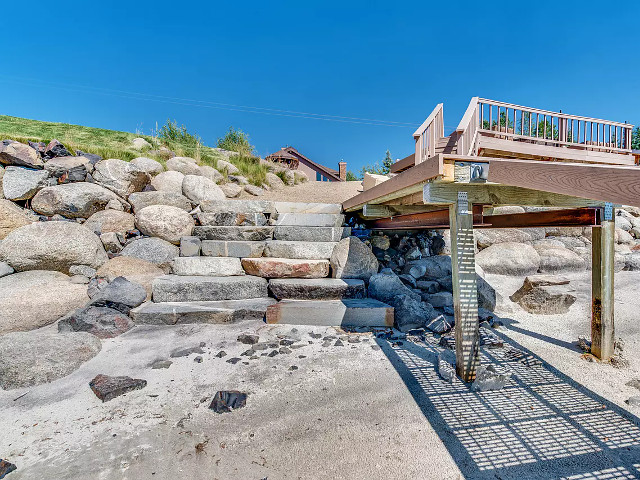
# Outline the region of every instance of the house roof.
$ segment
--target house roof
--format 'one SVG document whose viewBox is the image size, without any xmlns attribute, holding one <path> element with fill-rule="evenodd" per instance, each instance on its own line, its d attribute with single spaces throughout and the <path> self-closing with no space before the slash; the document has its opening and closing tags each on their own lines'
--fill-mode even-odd
<svg viewBox="0 0 640 480">
<path fill-rule="evenodd" d="M 321 173 L 325 176 L 337 181 L 341 181 L 338 171 L 322 165 L 309 159 L 294 148 L 289 146 L 283 148 L 277 152 L 268 156 L 267 158 L 271 157 L 276 158 L 294 158 L 302 161 Z M 286 157 L 280 155 L 287 155 Z"/>
<path fill-rule="evenodd" d="M 283 147 L 278 151 L 271 154 L 266 157 L 268 159 L 280 159 L 293 160 L 297 160 L 297 157 L 288 152 L 286 147 Z"/>
</svg>

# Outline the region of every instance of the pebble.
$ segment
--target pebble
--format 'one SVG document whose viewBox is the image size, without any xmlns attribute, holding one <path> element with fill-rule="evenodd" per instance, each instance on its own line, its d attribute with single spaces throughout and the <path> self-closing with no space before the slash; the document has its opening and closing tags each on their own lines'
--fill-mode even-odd
<svg viewBox="0 0 640 480">
<path fill-rule="evenodd" d="M 281 347 L 279 350 L 279 353 L 282 354 L 288 354 L 292 353 L 292 350 L 289 348 L 285 347 Z"/>
<path fill-rule="evenodd" d="M 241 359 L 238 357 L 235 357 L 228 359 L 226 362 L 234 365 L 240 361 Z"/>
<path fill-rule="evenodd" d="M 278 350 L 273 350 L 267 355 L 270 357 L 274 357 L 279 354 Z"/>
<path fill-rule="evenodd" d="M 312 332 L 311 333 L 310 331 L 309 336 L 314 339 L 318 339 L 322 337 L 322 335 L 318 333 Z"/>
<path fill-rule="evenodd" d="M 339 339 L 335 342 L 334 346 L 344 346 L 344 343 Z"/>
<path fill-rule="evenodd" d="M 226 352 L 222 350 L 223 351 L 218 352 L 216 355 L 217 358 L 221 358 L 227 355 L 227 353 Z"/>
<path fill-rule="evenodd" d="M 13 464 L 6 460 L 2 459 L 0 459 L 0 479 L 4 478 L 6 475 L 13 471 L 17 470 L 17 466 Z"/>
<path fill-rule="evenodd" d="M 242 392 L 232 390 L 230 391 L 218 391 L 215 395 L 209 407 L 212 410 L 217 413 L 227 413 L 245 406 L 247 398 L 247 394 Z"/>
<path fill-rule="evenodd" d="M 255 334 L 248 334 L 244 333 L 246 334 L 242 334 L 237 337 L 237 341 L 244 344 L 254 344 L 258 343 L 259 339 L 259 336 Z"/>
<path fill-rule="evenodd" d="M 90 388 L 98 398 L 104 402 L 109 401 L 128 392 L 146 387 L 148 381 L 141 379 L 135 379 L 125 376 L 118 376 L 114 377 L 100 374 L 95 377 L 89 384 Z"/>
<path fill-rule="evenodd" d="M 349 337 L 348 338 L 348 343 L 360 343 L 361 340 L 360 339 L 358 336 L 351 336 Z"/>
<path fill-rule="evenodd" d="M 201 354 L 205 353 L 204 352 L 201 346 L 194 346 L 196 347 L 192 347 L 181 349 L 177 349 L 173 351 L 170 355 L 170 357 L 175 358 L 188 356 L 194 353 Z"/>
<path fill-rule="evenodd" d="M 202 363 L 203 359 L 203 357 L 201 356 L 197 356 L 194 358 L 194 362 L 198 363 Z"/>
<path fill-rule="evenodd" d="M 293 371 L 298 370 L 298 367 L 295 365 L 293 365 L 289 367 L 289 371 Z"/>
<path fill-rule="evenodd" d="M 164 369 L 169 368 L 172 364 L 173 362 L 169 360 L 157 360 L 152 363 L 151 368 L 154 369 Z"/>
</svg>

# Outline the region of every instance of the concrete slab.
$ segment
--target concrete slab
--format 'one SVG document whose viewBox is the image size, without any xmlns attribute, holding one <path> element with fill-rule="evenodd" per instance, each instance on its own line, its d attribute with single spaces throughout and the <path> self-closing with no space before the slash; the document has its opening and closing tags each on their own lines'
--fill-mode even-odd
<svg viewBox="0 0 640 480">
<path fill-rule="evenodd" d="M 202 276 L 188 276 L 166 275 L 155 279 L 152 285 L 152 297 L 154 302 L 179 302 L 233 300 L 263 297 L 268 296 L 266 279 L 253 276 L 214 277 Z"/>
<path fill-rule="evenodd" d="M 305 259 L 329 259 L 337 242 L 304 242 L 277 240 L 267 240 L 265 246 L 263 255 L 267 257 L 292 258 Z"/>
<path fill-rule="evenodd" d="M 219 277 L 230 276 L 241 276 L 245 274 L 239 258 L 223 257 L 200 256 L 198 257 L 177 257 L 171 262 L 172 270 L 175 275 L 190 276 L 198 275 L 203 276 L 215 276 Z"/>
<path fill-rule="evenodd" d="M 270 324 L 284 324 L 330 326 L 345 326 L 392 327 L 394 322 L 394 308 L 375 299 L 345 299 L 343 300 L 284 300 L 267 308 L 266 321 Z"/>
<path fill-rule="evenodd" d="M 236 241 L 214 240 L 204 240 L 202 243 L 202 255 L 217 257 L 235 257 L 239 258 L 252 257 L 261 257 L 265 248 L 265 242 L 261 241 Z"/>
<path fill-rule="evenodd" d="M 330 264 L 328 260 L 317 260 L 261 257 L 263 258 L 244 258 L 241 260 L 243 268 L 248 274 L 266 278 L 323 278 L 329 276 Z"/>
<path fill-rule="evenodd" d="M 253 299 L 215 301 L 189 302 L 167 302 L 159 303 L 147 302 L 131 311 L 130 315 L 136 324 L 169 325 L 203 323 L 218 324 L 249 320 L 262 320 L 266 312 L 267 307 L 277 302 L 274 298 L 257 298 Z"/>
</svg>

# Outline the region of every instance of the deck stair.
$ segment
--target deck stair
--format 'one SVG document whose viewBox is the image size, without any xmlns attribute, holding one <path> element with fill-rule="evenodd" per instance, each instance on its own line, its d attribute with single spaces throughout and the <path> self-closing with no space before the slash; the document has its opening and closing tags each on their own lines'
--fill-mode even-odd
<svg viewBox="0 0 640 480">
<path fill-rule="evenodd" d="M 330 259 L 337 242 L 351 234 L 351 228 L 343 226 L 344 220 L 341 205 L 333 204 L 229 200 L 201 205 L 201 212 L 196 214 L 197 224 L 191 237 L 182 237 L 180 256 L 172 261 L 172 274 L 157 278 L 152 285 L 152 300 L 133 310 L 131 314 L 135 322 L 149 324 L 224 323 L 267 318 L 270 323 L 292 323 L 314 325 L 388 326 L 393 324 L 393 308 L 366 297 L 366 288 L 363 280 L 331 279 Z"/>
</svg>

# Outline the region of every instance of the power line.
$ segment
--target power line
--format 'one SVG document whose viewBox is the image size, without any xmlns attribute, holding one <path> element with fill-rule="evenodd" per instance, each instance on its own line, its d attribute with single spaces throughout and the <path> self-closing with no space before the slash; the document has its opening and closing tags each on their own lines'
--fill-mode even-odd
<svg viewBox="0 0 640 480">
<path fill-rule="evenodd" d="M 133 92 L 82 85 L 73 85 L 27 78 L 13 77 L 0 74 L 0 80 L 8 81 L 36 87 L 46 86 L 73 92 L 92 93 L 121 98 L 151 101 L 188 106 L 192 106 L 267 115 L 329 121 L 376 126 L 399 127 L 403 128 L 414 127 L 418 123 L 400 122 L 357 117 L 352 117 L 287 110 L 206 101 Z"/>
</svg>

